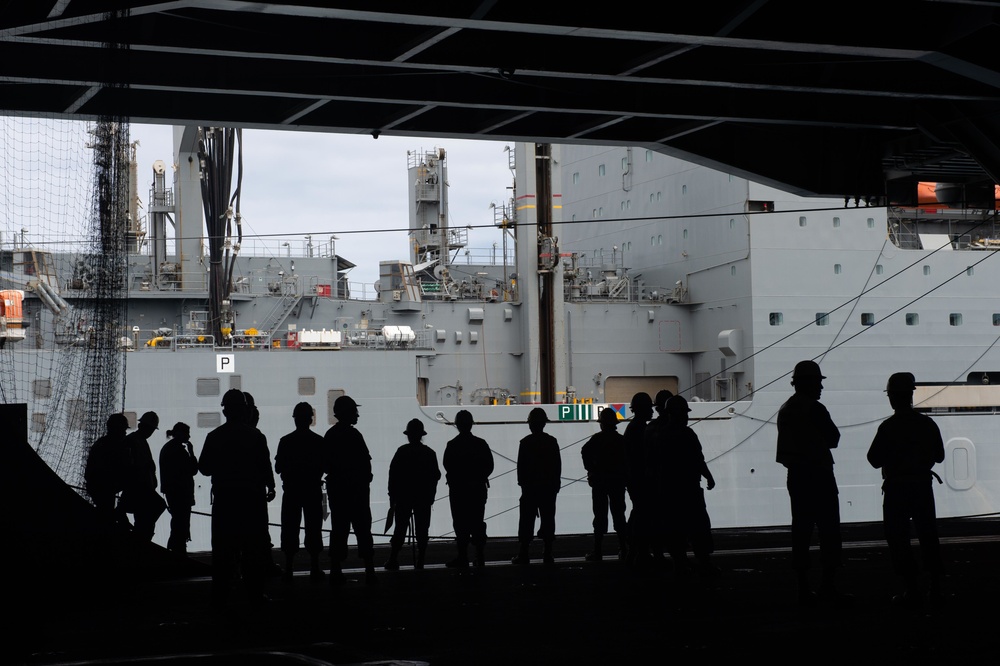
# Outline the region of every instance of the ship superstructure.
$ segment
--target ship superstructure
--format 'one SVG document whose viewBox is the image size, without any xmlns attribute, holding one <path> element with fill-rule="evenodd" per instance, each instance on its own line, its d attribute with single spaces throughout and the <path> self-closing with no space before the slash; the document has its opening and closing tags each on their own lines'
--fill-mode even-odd
<svg viewBox="0 0 1000 666">
<path fill-rule="evenodd" d="M 231 289 L 218 305 L 222 325 L 214 327 L 195 135 L 179 130 L 174 166 L 154 163 L 146 226 L 137 227 L 128 261 L 128 312 L 119 337 L 127 366 L 125 412 L 132 422 L 146 410 L 158 411 L 161 423 L 188 422 L 197 451 L 207 432 L 222 422 L 220 396 L 232 387 L 253 393 L 271 447 L 292 428 L 292 405 L 306 400 L 316 408 L 315 430 L 323 432 L 334 422 L 332 404 L 345 393 L 362 404 L 359 427 L 373 454 L 373 516 L 385 516 L 387 469 L 408 420 L 419 417 L 429 432 L 424 440 L 441 455 L 457 410 L 469 408 L 498 461 L 487 510 L 490 536 L 515 535 L 517 527 L 515 458 L 531 407 L 544 406 L 563 451 L 564 486 L 557 502 L 557 531 L 583 534 L 591 529 L 590 495 L 579 453 L 602 406 L 611 405 L 626 419 L 632 394 L 666 389 L 685 395 L 718 486 L 706 497 L 716 527 L 784 525 L 790 521 L 783 469 L 774 462 L 775 412 L 791 391 L 787 378 L 796 361 L 815 357 L 828 377 L 824 399 L 844 435 L 836 457 L 844 521 L 871 521 L 880 518 L 880 476 L 863 459 L 876 427 L 891 412 L 882 390 L 889 373 L 904 370 L 915 372 L 921 409 L 931 410 L 945 434 L 949 453 L 936 491 L 942 516 L 994 513 L 1000 505 L 1000 460 L 985 444 L 994 438 L 1000 367 L 991 352 L 1000 332 L 1000 309 L 992 313 L 987 285 L 996 284 L 992 209 L 892 210 L 837 200 L 809 200 L 642 149 L 519 145 L 512 150 L 513 196 L 493 209 L 503 252 L 474 261 L 465 234 L 447 223 L 447 153 L 441 149 L 408 154 L 410 198 L 409 247 L 381 263 L 377 285 L 354 284 L 335 237 L 274 240 L 270 250 L 252 249 L 248 238 L 233 253 Z M 57 359 L 87 349 L 89 328 L 81 306 L 89 268 L 73 253 L 48 252 L 20 242 L 4 249 L 6 287 L 24 289 L 22 355 Z M 73 435 L 73 386 L 57 392 L 46 379 L 29 373 L 14 379 L 14 395 L 29 400 L 33 437 L 42 437 L 58 418 Z M 435 504 L 431 534 L 449 536 L 447 501 Z M 208 520 L 195 518 L 193 550 L 208 549 Z M 198 477 L 197 512 L 210 512 L 209 480 Z M 277 525 L 279 501 L 270 506 Z"/>
</svg>

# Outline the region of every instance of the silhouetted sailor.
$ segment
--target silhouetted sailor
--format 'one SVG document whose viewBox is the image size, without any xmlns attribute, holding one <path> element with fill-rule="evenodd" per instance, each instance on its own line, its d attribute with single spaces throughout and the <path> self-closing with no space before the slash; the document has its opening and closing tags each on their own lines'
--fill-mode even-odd
<svg viewBox="0 0 1000 666">
<path fill-rule="evenodd" d="M 787 468 L 787 485 L 791 505 L 793 566 L 797 574 L 800 603 L 810 603 L 815 596 L 809 585 L 809 550 L 814 526 L 818 529 L 823 577 L 820 593 L 831 598 L 836 596 L 836 573 L 841 561 L 841 538 L 838 488 L 833 469 L 834 462 L 831 450 L 838 446 L 840 435 L 827 410 L 819 401 L 823 387 L 819 365 L 809 359 L 795 365 L 791 383 L 796 393 L 780 407 L 777 418 L 777 448 L 776 461 Z"/>
<path fill-rule="evenodd" d="M 148 439 L 158 428 L 159 418 L 154 412 L 146 412 L 140 417 L 136 430 L 126 436 L 126 447 L 129 457 L 129 465 L 124 488 L 122 494 L 122 504 L 126 513 L 132 513 L 134 517 L 134 533 L 142 539 L 151 540 L 154 534 L 156 522 L 166 509 L 166 503 L 157 491 L 156 466 L 153 459 Z"/>
<path fill-rule="evenodd" d="M 263 537 L 264 549 L 260 556 L 265 560 L 262 565 L 265 575 L 276 576 L 281 574 L 281 568 L 274 562 L 273 555 L 274 546 L 271 540 L 269 520 L 266 514 L 263 523 L 265 532 Z M 258 427 L 260 412 L 251 393 L 244 391 L 243 394 L 246 404 L 245 418 L 247 423 L 256 430 L 265 447 L 269 449 L 266 436 Z M 267 501 L 272 502 L 276 495 L 276 486 L 273 468 L 269 455 L 268 462 L 269 471 Z"/>
<path fill-rule="evenodd" d="M 662 455 L 662 448 L 665 444 L 663 433 L 667 423 L 666 403 L 674 395 L 670 390 L 662 389 L 657 392 L 653 402 L 656 418 L 647 423 L 643 431 L 643 460 L 647 461 L 645 468 L 645 482 L 649 489 L 649 510 L 644 518 L 650 551 L 655 560 L 661 563 L 665 560 L 664 556 L 668 527 L 667 517 L 663 514 L 658 499 L 653 496 L 654 479 L 650 471 L 653 466 L 648 461 Z"/>
<path fill-rule="evenodd" d="M 650 557 L 650 537 L 647 472 L 645 462 L 645 452 L 644 437 L 647 424 L 653 414 L 653 401 L 647 393 L 641 392 L 633 395 L 630 406 L 633 416 L 626 426 L 624 433 L 626 465 L 626 487 L 632 506 L 627 522 L 628 532 L 628 560 L 631 565 L 643 565 Z"/>
<path fill-rule="evenodd" d="M 367 582 L 371 584 L 377 581 L 373 562 L 374 552 L 371 529 L 370 486 L 373 477 L 370 453 L 363 436 L 355 427 L 359 419 L 358 404 L 350 397 L 345 395 L 337 398 L 334 404 L 334 415 L 338 421 L 325 433 L 326 484 L 331 517 L 330 553 L 331 563 L 331 583 L 338 584 L 343 582 L 342 563 L 348 556 L 348 540 L 352 527 L 357 541 L 358 553 L 365 565 Z"/>
<path fill-rule="evenodd" d="M 475 422 L 472 415 L 468 410 L 460 410 L 455 416 L 455 425 L 460 433 L 447 443 L 443 458 L 457 547 L 457 557 L 447 563 L 449 567 L 468 568 L 468 543 L 472 543 L 476 552 L 475 565 L 485 566 L 484 551 L 486 540 L 485 508 L 488 496 L 489 478 L 494 468 L 493 454 L 486 441 L 470 433 Z"/>
<path fill-rule="evenodd" d="M 313 406 L 306 402 L 300 402 L 294 408 L 292 414 L 296 430 L 280 438 L 275 457 L 274 469 L 280 475 L 282 482 L 281 525 L 281 549 L 285 556 L 284 580 L 291 580 L 294 572 L 294 560 L 300 546 L 299 531 L 304 523 L 304 545 L 311 558 L 311 577 L 320 579 L 323 575 L 319 560 L 323 548 L 322 533 L 322 500 L 325 438 L 311 430 L 314 414 Z"/>
<path fill-rule="evenodd" d="M 544 409 L 535 407 L 529 414 L 528 425 L 531 433 L 520 440 L 517 459 L 517 482 L 520 487 L 518 540 L 520 546 L 518 555 L 511 560 L 515 564 L 528 564 L 530 560 L 529 548 L 534 534 L 535 516 L 539 517 L 538 536 L 544 543 L 543 564 L 554 564 L 552 549 L 555 533 L 556 498 L 561 486 L 561 458 L 558 441 L 543 430 L 549 419 Z"/>
<path fill-rule="evenodd" d="M 247 422 L 247 404 L 243 392 L 231 388 L 223 395 L 222 406 L 226 421 L 207 435 L 199 460 L 199 471 L 212 479 L 212 528 L 213 596 L 216 604 L 227 602 L 232 579 L 240 569 L 248 597 L 252 601 L 263 600 L 264 559 L 262 555 L 267 547 L 267 504 L 273 497 L 273 475 L 268 448 L 262 435 Z"/>
<path fill-rule="evenodd" d="M 89 453 L 85 470 L 85 480 L 86 490 L 92 499 L 99 514 L 108 525 L 115 523 L 128 524 L 127 519 L 116 505 L 118 493 L 123 489 L 129 464 L 129 457 L 125 442 L 128 428 L 128 419 L 121 413 L 109 415 L 106 423 L 107 433 L 95 441 Z"/>
<path fill-rule="evenodd" d="M 428 541 L 432 506 L 441 474 L 436 454 L 430 447 L 422 443 L 422 437 L 427 434 L 420 419 L 412 419 L 408 423 L 404 433 L 409 441 L 397 449 L 389 465 L 388 493 L 396 525 L 390 541 L 391 553 L 384 567 L 389 570 L 399 569 L 398 556 L 404 542 L 409 524 L 412 516 L 417 550 L 414 565 L 415 569 L 423 569 Z"/>
<path fill-rule="evenodd" d="M 916 380 L 911 373 L 903 372 L 890 375 L 886 390 L 894 414 L 881 424 L 868 452 L 867 458 L 874 468 L 881 468 L 883 480 L 883 520 L 885 534 L 894 570 L 904 580 L 905 590 L 895 601 L 918 606 L 922 601 L 922 586 L 919 581 L 917 565 L 910 545 L 910 524 L 912 520 L 920 545 L 922 563 L 929 578 L 932 601 L 941 601 L 940 585 L 943 567 L 936 524 L 936 513 L 932 482 L 934 464 L 944 461 L 944 447 L 939 428 L 931 418 L 914 410 L 912 404 Z"/>
<path fill-rule="evenodd" d="M 198 464 L 190 438 L 190 429 L 188 425 L 179 421 L 167 433 L 168 441 L 162 448 L 159 456 L 160 478 L 160 489 L 165 497 L 170 515 L 170 535 L 167 542 L 167 549 L 175 553 L 186 554 L 186 543 L 190 540 L 190 526 L 191 512 L 195 502 L 194 491 L 195 487 L 194 478 L 198 470 Z"/>
<path fill-rule="evenodd" d="M 667 420 L 664 430 L 665 444 L 659 467 L 652 471 L 658 482 L 658 494 L 664 503 L 662 509 L 668 515 L 669 535 L 668 547 L 677 572 L 686 570 L 686 551 L 689 544 L 698 564 L 701 576 L 711 576 L 718 572 L 709 559 L 714 549 L 710 521 L 700 480 L 705 478 L 708 491 L 715 487 L 715 481 L 706 463 L 697 434 L 687 425 L 690 411 L 686 399 L 678 395 L 670 398 L 665 405 Z"/>
<path fill-rule="evenodd" d="M 592 436 L 582 447 L 581 453 L 592 495 L 594 539 L 594 551 L 586 556 L 586 560 L 599 561 L 603 559 L 602 547 L 603 539 L 608 529 L 608 512 L 610 507 L 613 528 L 618 538 L 619 548 L 618 559 L 624 559 L 627 552 L 626 534 L 627 524 L 625 513 L 626 472 L 625 451 L 625 441 L 623 435 L 617 432 L 618 416 L 614 409 L 604 408 L 599 415 L 600 431 Z"/>
</svg>

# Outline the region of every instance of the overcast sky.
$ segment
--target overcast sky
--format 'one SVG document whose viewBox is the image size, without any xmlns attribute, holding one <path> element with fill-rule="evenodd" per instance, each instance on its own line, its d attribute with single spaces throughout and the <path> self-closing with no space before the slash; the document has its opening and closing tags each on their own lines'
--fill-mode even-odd
<svg viewBox="0 0 1000 666">
<path fill-rule="evenodd" d="M 332 233 L 337 235 L 337 253 L 358 265 L 350 274 L 351 281 L 370 283 L 376 281 L 379 260 L 410 258 L 405 232 L 355 234 L 350 232 L 408 228 L 408 203 L 407 151 L 445 148 L 447 156 L 451 226 L 492 225 L 494 218 L 490 203 L 502 204 L 509 199 L 513 180 L 503 142 L 413 139 L 385 136 L 321 134 L 292 131 L 243 130 L 244 171 L 242 205 L 245 234 L 311 234 L 326 243 Z M 131 139 L 140 142 L 137 151 L 139 197 L 145 202 L 152 180 L 152 164 L 157 158 L 172 163 L 172 128 L 168 126 L 131 125 Z M 497 230 L 487 229 L 470 234 L 470 246 L 485 253 L 502 238 Z M 281 252 L 279 240 L 268 240 L 276 252 Z"/>
</svg>

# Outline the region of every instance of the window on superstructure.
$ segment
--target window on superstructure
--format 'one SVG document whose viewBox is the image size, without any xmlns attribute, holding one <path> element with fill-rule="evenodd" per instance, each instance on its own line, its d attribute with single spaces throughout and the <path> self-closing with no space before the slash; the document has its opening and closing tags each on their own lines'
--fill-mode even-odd
<svg viewBox="0 0 1000 666">
<path fill-rule="evenodd" d="M 68 399 L 67 420 L 67 425 L 72 430 L 80 431 L 86 429 L 86 404 L 83 399 L 75 398 Z"/>
<path fill-rule="evenodd" d="M 580 176 L 579 172 L 574 172 L 572 175 L 572 184 L 575 185 L 579 184 L 579 180 Z"/>
<path fill-rule="evenodd" d="M 834 265 L 834 273 L 838 275 L 842 273 L 842 265 L 838 263 Z"/>
<path fill-rule="evenodd" d="M 861 326 L 873 326 L 875 323 L 875 317 L 873 313 L 861 313 Z"/>
<path fill-rule="evenodd" d="M 300 377 L 298 380 L 298 395 L 311 396 L 315 394 L 316 388 L 316 381 L 315 377 Z"/>
<path fill-rule="evenodd" d="M 658 191 L 656 194 L 656 200 L 659 201 L 660 201 L 662 197 L 662 193 Z"/>
<path fill-rule="evenodd" d="M 769 324 L 772 326 L 777 326 L 782 325 L 783 321 L 783 313 L 779 312 L 771 312 L 769 315 Z"/>
<path fill-rule="evenodd" d="M 825 326 L 829 324 L 829 313 L 816 313 L 815 318 L 815 322 L 817 326 Z"/>
<path fill-rule="evenodd" d="M 46 414 L 37 412 L 32 414 L 31 421 L 31 432 L 44 433 L 46 429 Z"/>
<path fill-rule="evenodd" d="M 657 245 L 660 246 L 662 245 L 662 235 L 658 235 L 657 238 Z"/>
<path fill-rule="evenodd" d="M 627 171 L 629 166 L 627 157 L 623 157 L 621 161 L 621 166 L 623 171 Z"/>
<path fill-rule="evenodd" d="M 215 428 L 221 425 L 222 421 L 222 415 L 218 412 L 198 412 L 196 418 L 196 427 L 201 428 Z"/>
<path fill-rule="evenodd" d="M 875 226 L 875 222 L 873 218 L 867 218 L 867 224 L 868 228 L 874 228 Z"/>
<path fill-rule="evenodd" d="M 1000 313 L 993 313 L 992 318 L 993 327 L 994 326 L 1000 326 Z"/>
<path fill-rule="evenodd" d="M 841 225 L 841 220 L 840 218 L 835 216 L 834 218 L 833 216 L 833 227 L 838 229 Z"/>
<path fill-rule="evenodd" d="M 52 394 L 52 384 L 50 379 L 35 379 L 32 383 L 34 397 L 39 398 L 49 398 Z"/>
<path fill-rule="evenodd" d="M 800 227 L 805 227 L 807 224 L 807 218 L 804 216 L 800 216 L 798 220 L 798 222 Z"/>
<path fill-rule="evenodd" d="M 968 276 L 972 276 L 974 273 L 974 267 L 972 266 L 968 266 L 966 271 L 967 275 Z"/>
<path fill-rule="evenodd" d="M 596 219 L 598 217 L 598 213 L 597 208 L 594 208 L 592 212 L 592 217 Z"/>
<path fill-rule="evenodd" d="M 962 325 L 962 313 L 949 313 L 949 324 L 952 326 L 958 326 Z"/>
<path fill-rule="evenodd" d="M 237 374 L 229 376 L 229 389 L 242 390 L 242 376 Z"/>
<path fill-rule="evenodd" d="M 881 275 L 884 273 L 884 269 L 883 265 L 879 264 L 877 264 L 875 268 L 875 272 L 877 275 Z"/>
<path fill-rule="evenodd" d="M 687 185 L 685 184 L 686 185 L 682 185 L 681 191 L 682 193 L 682 195 L 686 195 L 687 191 Z"/>
<path fill-rule="evenodd" d="M 915 326 L 919 324 L 919 317 L 918 313 L 907 313 L 905 316 L 905 322 L 907 326 Z"/>
<path fill-rule="evenodd" d="M 928 265 L 924 265 L 923 268 L 923 275 L 927 276 L 931 274 L 931 267 Z"/>
<path fill-rule="evenodd" d="M 653 160 L 653 151 L 648 149 L 645 152 L 645 161 L 648 162 L 652 162 Z"/>
<path fill-rule="evenodd" d="M 731 276 L 735 276 L 737 271 L 736 272 L 736 267 L 737 266 L 733 265 L 729 268 L 731 268 Z"/>
<path fill-rule="evenodd" d="M 730 218 L 729 223 L 730 228 L 731 230 L 735 228 L 735 222 L 734 218 Z"/>
<path fill-rule="evenodd" d="M 201 397 L 210 396 L 216 396 L 220 395 L 220 380 L 217 378 L 198 378 L 196 381 L 196 395 Z"/>
<path fill-rule="evenodd" d="M 327 391 L 327 419 L 329 425 L 334 425 L 337 421 L 333 413 L 333 407 L 337 398 L 346 394 L 345 390 L 341 389 L 332 389 Z"/>
<path fill-rule="evenodd" d="M 603 177 L 605 174 L 605 165 L 601 163 L 598 167 L 599 176 Z"/>
<path fill-rule="evenodd" d="M 688 237 L 688 229 L 683 229 L 683 233 L 682 234 L 684 239 L 687 239 Z"/>
</svg>

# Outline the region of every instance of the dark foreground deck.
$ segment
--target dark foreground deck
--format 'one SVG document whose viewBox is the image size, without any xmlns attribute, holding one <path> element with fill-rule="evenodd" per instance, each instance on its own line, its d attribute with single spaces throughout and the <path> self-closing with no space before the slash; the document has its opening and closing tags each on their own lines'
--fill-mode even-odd
<svg viewBox="0 0 1000 666">
<path fill-rule="evenodd" d="M 492 541 L 487 547 L 488 567 L 458 573 L 442 565 L 454 555 L 450 543 L 433 544 L 425 571 L 414 571 L 404 556 L 402 571 L 380 572 L 378 585 L 366 586 L 363 573 L 354 568 L 342 588 L 314 582 L 304 572 L 285 584 L 279 576 L 268 580 L 269 603 L 238 603 L 225 612 L 210 604 L 210 558 L 204 555 L 178 560 L 158 546 L 136 543 L 130 534 L 103 534 L 92 506 L 54 475 L 27 445 L 24 407 L 17 413 L 23 435 L 0 446 L 0 516 L 3 625 L 0 663 L 39 665 L 97 663 L 349 664 L 371 662 L 446 665 L 536 664 L 629 664 L 737 660 L 741 663 L 808 661 L 823 664 L 880 660 L 955 663 L 961 658 L 995 656 L 1000 594 L 1000 524 L 995 519 L 940 521 L 947 570 L 945 606 L 930 612 L 899 609 L 889 602 L 897 588 L 879 525 L 846 525 L 841 591 L 852 595 L 851 603 L 802 608 L 797 603 L 786 530 L 716 530 L 716 563 L 723 573 L 712 582 L 680 577 L 666 567 L 636 573 L 615 560 L 587 564 L 582 558 L 590 544 L 586 536 L 557 539 L 554 566 L 508 564 L 517 547 L 513 541 Z"/>
<path fill-rule="evenodd" d="M 347 585 L 332 588 L 300 571 L 290 584 L 273 577 L 267 585 L 270 602 L 238 605 L 227 613 L 213 610 L 210 603 L 210 581 L 196 561 L 158 577 L 136 563 L 131 575 L 122 570 L 81 579 L 56 570 L 27 579 L 8 569 L 16 595 L 7 595 L 4 659 L 7 663 L 46 664 L 94 662 L 257 663 L 600 664 L 664 663 L 677 658 L 710 662 L 720 659 L 842 661 L 955 659 L 992 654 L 996 649 L 999 542 L 994 537 L 999 526 L 989 520 L 944 523 L 947 602 L 940 610 L 916 612 L 895 607 L 889 600 L 896 587 L 884 545 L 870 527 L 848 529 L 841 590 L 854 596 L 847 603 L 804 608 L 797 606 L 785 531 L 718 533 L 716 562 L 723 573 L 713 582 L 678 578 L 668 567 L 637 573 L 613 559 L 597 564 L 583 562 L 587 538 L 563 538 L 557 542 L 555 567 L 509 565 L 516 546 L 510 541 L 491 542 L 487 554 L 495 560 L 483 569 L 458 572 L 442 565 L 453 553 L 447 544 L 432 546 L 427 570 L 413 571 L 406 551 L 399 572 L 380 572 L 378 585 L 368 586 L 360 569 L 349 569 Z M 66 543 L 66 557 L 72 562 L 74 544 Z"/>
</svg>

